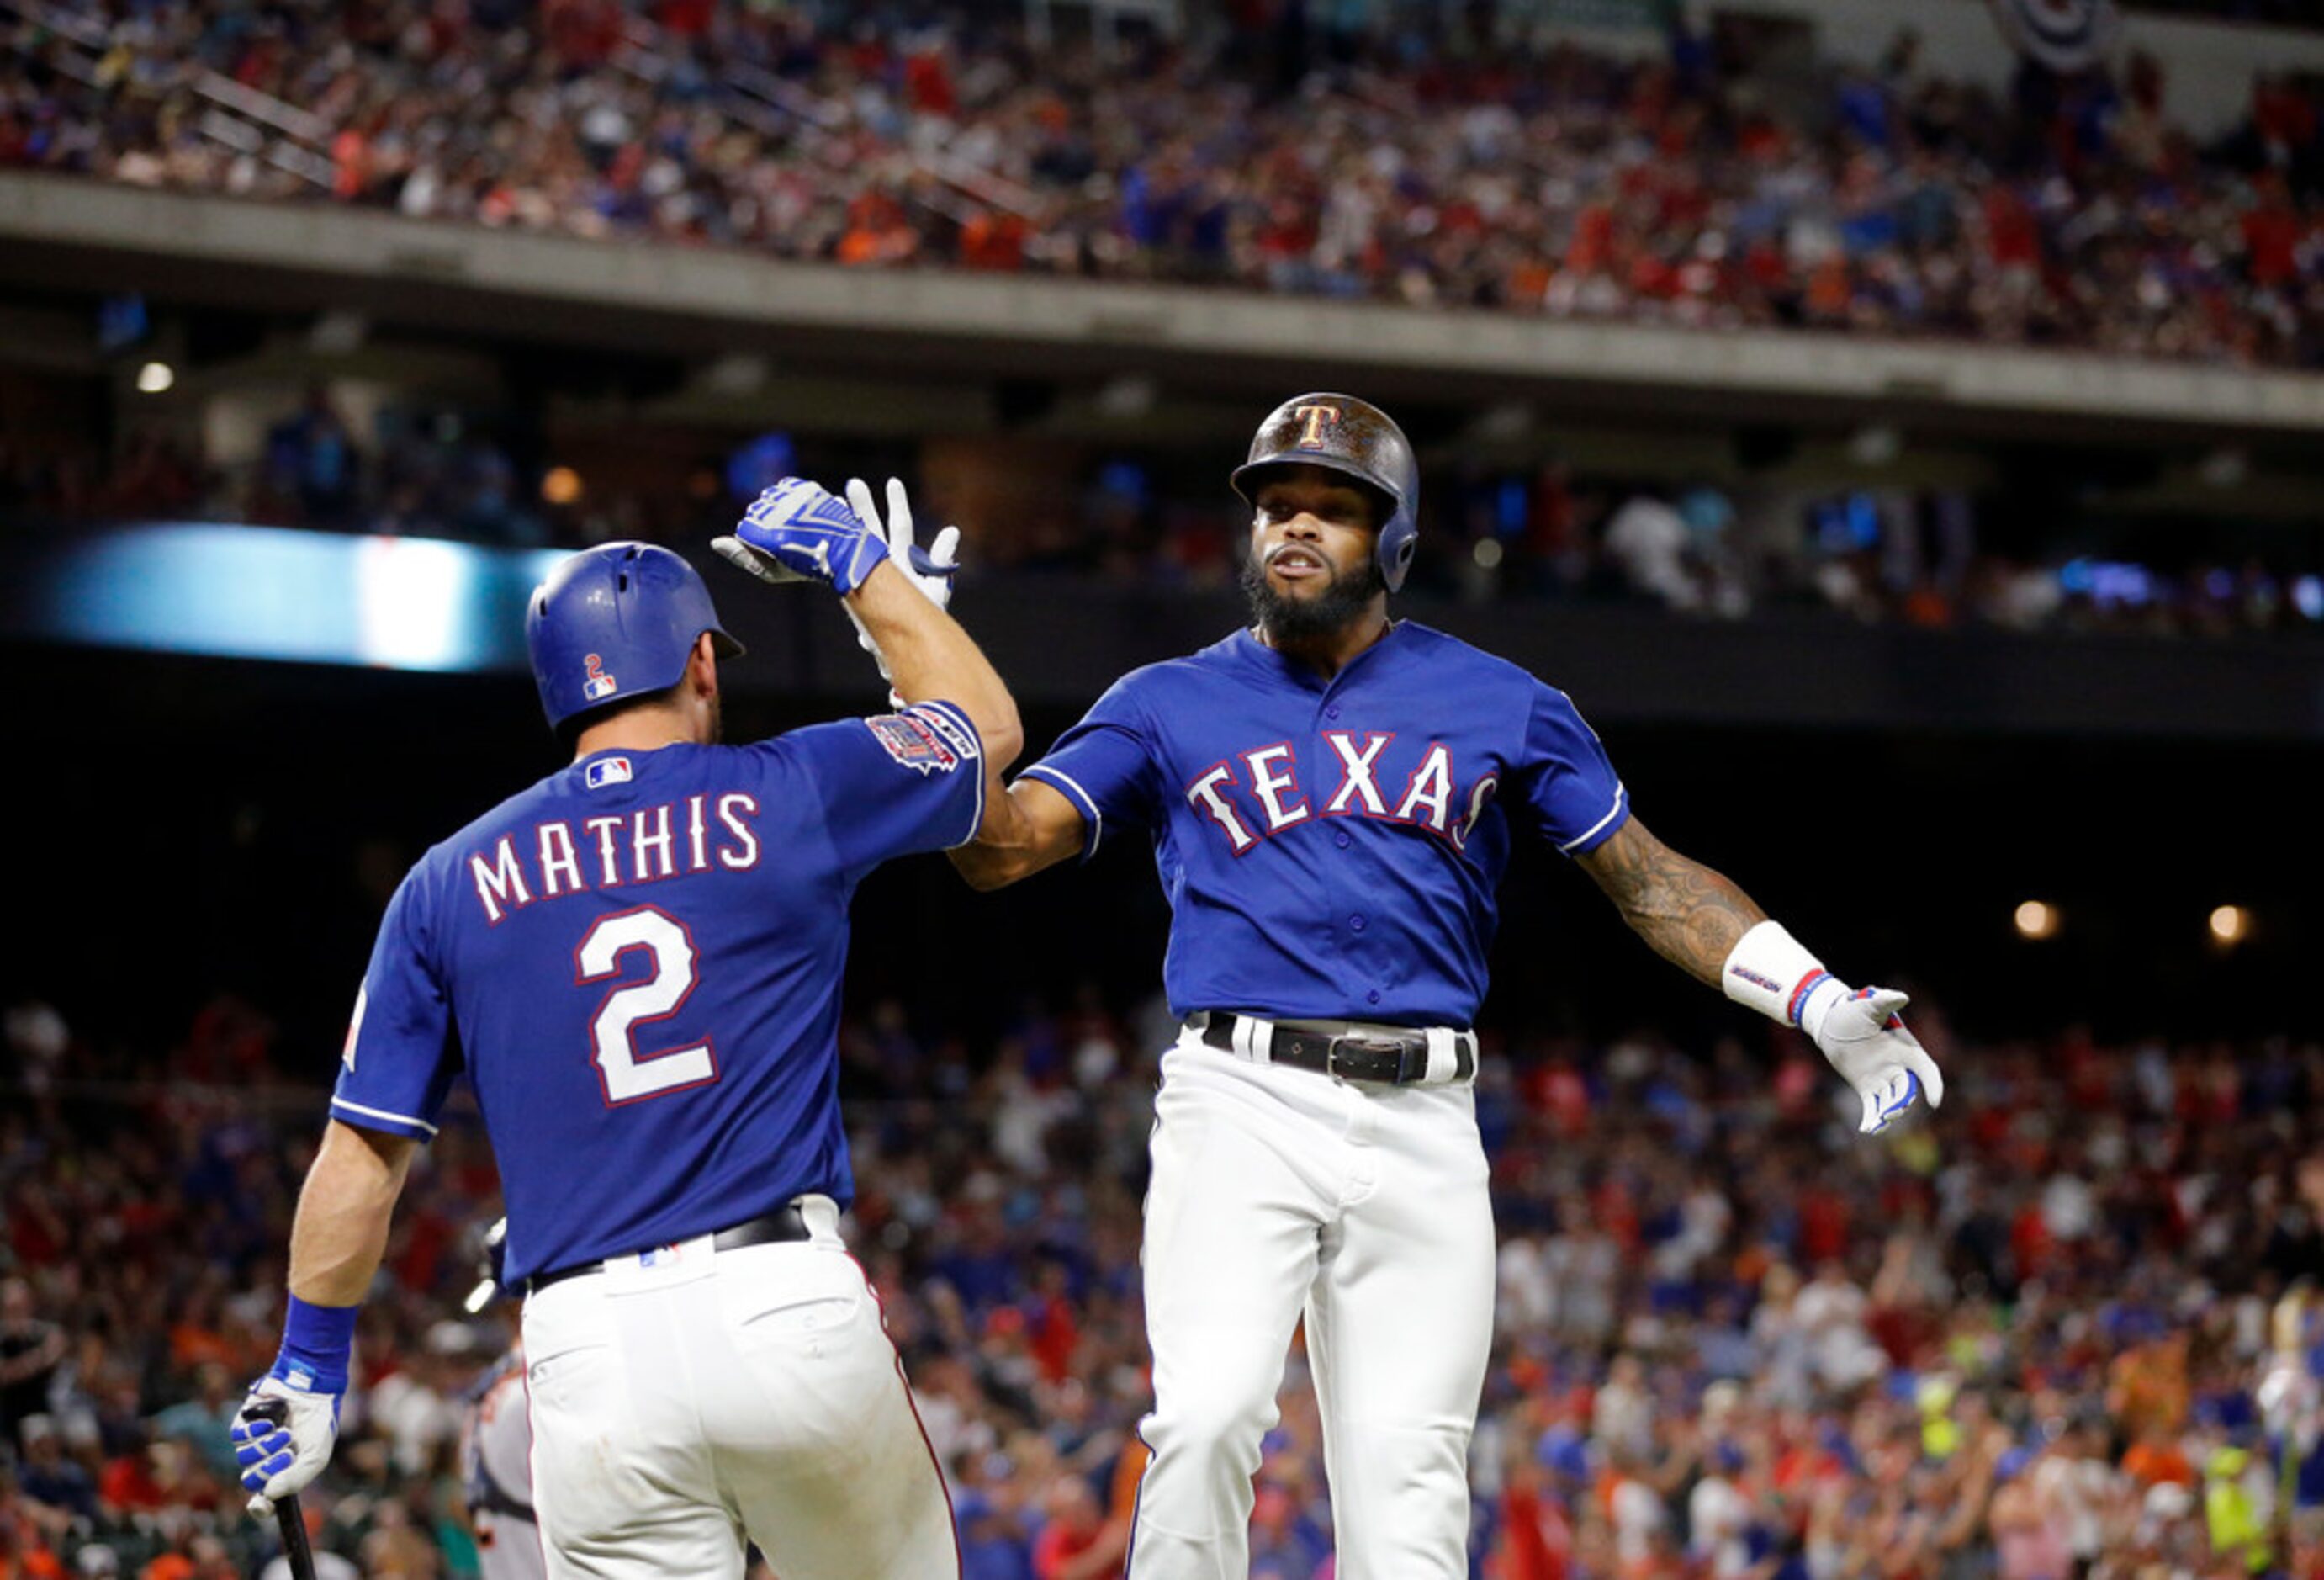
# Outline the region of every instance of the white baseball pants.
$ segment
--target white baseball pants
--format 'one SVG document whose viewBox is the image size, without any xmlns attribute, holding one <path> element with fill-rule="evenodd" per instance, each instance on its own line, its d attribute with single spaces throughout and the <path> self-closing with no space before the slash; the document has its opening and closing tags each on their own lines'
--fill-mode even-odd
<svg viewBox="0 0 2324 1580">
<path fill-rule="evenodd" d="M 707 1236 L 618 1262 L 605 1273 L 562 1280 L 528 1298 L 522 1320 L 533 1442 L 533 1491 L 551 1580 L 634 1580 L 673 1575 L 741 1580 L 747 1536 L 783 1580 L 945 1580 L 961 1572 L 948 1496 L 914 1409 L 875 1298 L 836 1231 L 836 1209 L 826 1197 L 802 1197 L 813 1238 L 714 1252 Z"/>
<path fill-rule="evenodd" d="M 1467 1455 L 1489 1356 L 1496 1253 L 1484 1158 L 1467 1085 L 1383 1086 L 1247 1062 L 1186 1036 L 1163 1058 L 1144 1236 L 1144 1289 L 1157 1403 L 1140 1434 L 1154 1454 L 1140 1485 L 1129 1572 L 1132 1580 L 1246 1580 L 1253 1487 L 1293 1332 L 1303 1309 L 1324 1438 L 1340 1580 L 1466 1580 L 1469 1509 Z"/>
</svg>

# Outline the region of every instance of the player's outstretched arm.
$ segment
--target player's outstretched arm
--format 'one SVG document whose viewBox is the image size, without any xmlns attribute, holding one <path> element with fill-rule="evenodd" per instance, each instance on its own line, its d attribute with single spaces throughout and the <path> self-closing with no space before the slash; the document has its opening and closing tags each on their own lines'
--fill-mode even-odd
<svg viewBox="0 0 2324 1580">
<path fill-rule="evenodd" d="M 881 655 L 895 694 L 905 703 L 941 699 L 960 707 L 979 733 L 989 781 L 988 807 L 1000 800 L 998 775 L 1023 749 L 1022 726 L 1006 686 L 966 633 L 945 613 L 956 529 L 938 536 L 945 564 L 906 571 L 894 556 L 901 544 L 911 565 L 911 521 L 900 485 L 890 482 L 890 521 L 885 528 L 809 480 L 786 477 L 754 500 L 732 536 L 713 540 L 714 550 L 740 568 L 768 582 L 804 580 L 822 583 L 838 592 L 862 637 Z M 850 490 L 867 507 L 870 492 L 858 482 Z"/>
<path fill-rule="evenodd" d="M 306 1487 L 330 1460 L 342 1402 L 346 1389 L 356 1312 L 382 1260 L 393 1209 L 419 1143 L 414 1139 L 354 1128 L 333 1119 L 301 1191 L 291 1236 L 289 1302 L 283 1342 L 274 1365 L 252 1388 L 230 1430 L 244 1489 L 253 1494 L 253 1512 Z M 273 1400 L 281 1414 L 267 1413 Z"/>
<path fill-rule="evenodd" d="M 984 821 L 975 840 L 948 851 L 949 859 L 971 886 L 983 892 L 1003 888 L 1080 853 L 1086 843 L 1083 813 L 1065 794 L 1040 780 L 1026 776 L 1009 787 L 1005 794 L 989 799 Z"/>
<path fill-rule="evenodd" d="M 1907 996 L 1892 989 L 1848 989 L 1727 877 L 1668 848 L 1634 817 L 1600 845 L 1577 858 L 1632 927 L 1658 954 L 1735 1000 L 1805 1031 L 1862 1099 L 1861 1132 L 1877 1132 L 1924 1095 L 1933 1108 L 1943 1101 L 1942 1074 L 1900 1019 Z"/>
<path fill-rule="evenodd" d="M 950 702 L 965 713 L 979 733 L 991 790 L 987 808 L 999 799 L 999 775 L 1023 750 L 1023 730 L 1012 696 L 975 642 L 957 622 L 914 587 L 891 560 L 883 560 L 846 596 L 848 607 L 887 660 L 894 692 L 908 704 L 937 699 Z"/>
<path fill-rule="evenodd" d="M 1708 985 L 1720 986 L 1727 959 L 1747 931 L 1766 919 L 1765 911 L 1725 876 L 1668 848 L 1633 815 L 1610 838 L 1577 860 L 1617 907 L 1625 919 L 1657 954 Z"/>
</svg>

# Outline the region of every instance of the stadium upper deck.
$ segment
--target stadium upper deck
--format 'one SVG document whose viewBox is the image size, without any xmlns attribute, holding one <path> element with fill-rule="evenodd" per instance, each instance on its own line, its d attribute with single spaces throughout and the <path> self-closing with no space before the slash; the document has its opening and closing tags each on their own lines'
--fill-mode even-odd
<svg viewBox="0 0 2324 1580">
<path fill-rule="evenodd" d="M 1465 51 L 1459 41 L 1312 34 L 1277 20 L 1104 61 L 1083 49 L 1034 50 L 1017 31 L 818 32 L 796 12 L 671 5 L 273 5 L 251 13 L 165 3 L 121 20 L 29 0 L 0 17 L 0 163 L 73 171 L 134 184 L 333 202 L 531 231 L 729 245 L 784 259 L 1217 284 L 1276 293 L 1711 328 L 1800 328 L 2291 367 L 2324 360 L 2324 139 L 2316 93 L 2291 78 L 2261 77 L 2236 133 L 2202 143 L 2163 114 L 2167 68 L 2150 55 L 2067 80 L 2028 68 L 2011 96 L 1922 69 L 1907 37 L 1874 69 L 1820 62 L 1804 83 L 1683 34 L 1654 58 Z"/>
</svg>

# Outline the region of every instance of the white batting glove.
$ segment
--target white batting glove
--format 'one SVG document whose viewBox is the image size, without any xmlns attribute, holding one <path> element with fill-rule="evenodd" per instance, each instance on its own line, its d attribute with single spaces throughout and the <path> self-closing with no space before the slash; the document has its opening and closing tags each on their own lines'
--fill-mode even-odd
<svg viewBox="0 0 2324 1580">
<path fill-rule="evenodd" d="M 1900 1019 L 1909 997 L 1895 990 L 1868 987 L 1852 992 L 1830 978 L 1803 1005 L 1799 1025 L 1863 1100 L 1859 1133 L 1879 1133 L 1924 1095 L 1932 1110 L 1941 1105 L 1944 1086 L 1941 1070 Z"/>
<path fill-rule="evenodd" d="M 849 479 L 844 493 L 855 513 L 873 532 L 887 541 L 891 563 L 940 610 L 947 610 L 954 588 L 960 531 L 956 524 L 941 528 L 925 551 L 917 544 L 915 522 L 905 487 L 899 479 L 890 477 L 887 484 L 887 508 L 884 522 L 870 486 L 860 479 Z M 873 657 L 883 679 L 891 679 L 890 664 L 851 606 L 842 604 L 856 631 L 860 646 Z"/>
<path fill-rule="evenodd" d="M 858 516 L 875 532 L 884 535 L 892 559 L 918 589 L 941 610 L 948 608 L 958 565 L 956 557 L 961 533 L 956 524 L 942 527 L 924 551 L 917 544 L 915 522 L 905 485 L 893 476 L 886 483 L 887 512 L 883 521 L 870 486 L 860 479 L 850 478 L 844 492 Z"/>
<path fill-rule="evenodd" d="M 337 1393 L 309 1391 L 292 1387 L 282 1379 L 270 1374 L 253 1386 L 228 1432 L 240 1469 L 239 1479 L 244 1491 L 253 1493 L 247 1509 L 254 1518 L 269 1518 L 275 1500 L 296 1493 L 311 1483 L 329 1462 L 335 1445 L 342 1396 Z"/>
</svg>

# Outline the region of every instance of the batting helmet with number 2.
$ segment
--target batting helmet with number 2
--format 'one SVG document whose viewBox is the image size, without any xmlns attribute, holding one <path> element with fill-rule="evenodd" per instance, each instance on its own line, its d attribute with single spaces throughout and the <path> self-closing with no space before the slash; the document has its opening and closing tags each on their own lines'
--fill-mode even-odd
<svg viewBox="0 0 2324 1580">
<path fill-rule="evenodd" d="M 745 649 L 722 628 L 706 587 L 689 563 L 669 550 L 639 542 L 617 541 L 575 554 L 560 563 L 534 592 L 529 604 L 525 632 L 531 667 L 545 713 L 553 731 L 586 713 L 668 688 L 682 679 L 696 641 L 707 631 L 720 657 L 740 656 Z"/>
<path fill-rule="evenodd" d="M 1419 479 L 1412 447 L 1399 426 L 1379 408 L 1351 395 L 1315 392 L 1285 402 L 1261 423 L 1252 439 L 1245 464 L 1233 472 L 1231 484 L 1245 501 L 1256 504 L 1256 494 L 1269 470 L 1291 465 L 1315 465 L 1349 476 L 1385 496 L 1390 507 L 1379 532 L 1375 555 L 1384 580 L 1391 593 L 1401 587 L 1416 549 Z"/>
</svg>

